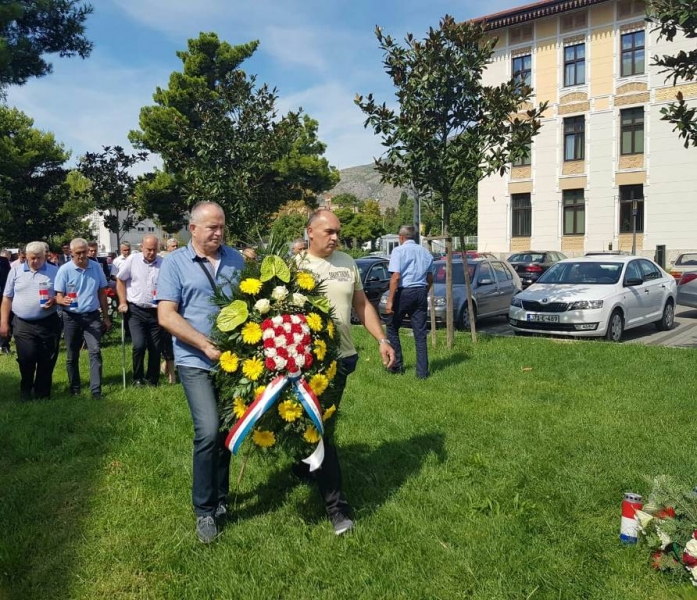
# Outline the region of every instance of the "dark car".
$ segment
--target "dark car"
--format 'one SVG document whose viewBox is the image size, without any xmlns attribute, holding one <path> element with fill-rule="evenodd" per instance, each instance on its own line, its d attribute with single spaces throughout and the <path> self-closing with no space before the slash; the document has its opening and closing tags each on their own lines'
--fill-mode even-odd
<svg viewBox="0 0 697 600">
<path fill-rule="evenodd" d="M 508 257 L 508 261 L 518 274 L 522 283 L 524 289 L 536 282 L 537 280 L 546 270 L 559 261 L 567 258 L 563 253 L 555 251 L 532 251 L 532 250 L 514 254 Z"/>
<path fill-rule="evenodd" d="M 483 251 L 467 250 L 466 252 L 468 260 L 469 259 L 486 258 L 498 260 L 498 257 L 492 253 Z M 452 253 L 453 260 L 457 258 L 462 259 L 462 251 L 456 251 Z"/>
<path fill-rule="evenodd" d="M 475 318 L 499 316 L 507 314 L 512 297 L 521 291 L 521 282 L 513 268 L 505 261 L 497 259 L 469 259 L 468 266 L 472 289 L 472 298 L 474 306 Z M 462 260 L 455 259 L 452 264 L 454 316 L 455 327 L 465 329 L 469 327 L 469 317 L 467 309 L 465 277 Z M 434 294 L 434 310 L 437 325 L 443 325 L 446 321 L 446 290 L 445 261 L 436 261 L 433 268 L 434 278 L 433 290 Z M 384 294 L 379 306 L 381 319 L 385 320 L 389 317 L 385 313 L 387 294 Z"/>
<path fill-rule="evenodd" d="M 380 299 L 383 293 L 389 289 L 389 285 L 390 275 L 388 271 L 389 260 L 380 256 L 369 256 L 361 258 L 355 260 L 359 271 L 365 294 L 370 302 L 377 310 Z M 351 318 L 351 322 L 355 324 L 361 323 L 352 308 Z"/>
</svg>

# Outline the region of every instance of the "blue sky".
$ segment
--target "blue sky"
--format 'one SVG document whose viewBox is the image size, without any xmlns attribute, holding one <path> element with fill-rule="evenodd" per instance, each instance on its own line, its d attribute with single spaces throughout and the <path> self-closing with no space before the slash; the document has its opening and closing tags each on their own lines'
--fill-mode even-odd
<svg viewBox="0 0 697 600">
<path fill-rule="evenodd" d="M 36 127 L 51 131 L 76 157 L 87 151 L 99 151 L 102 145 L 120 144 L 128 147 L 127 132 L 137 127 L 140 108 L 151 103 L 156 86 L 166 87 L 171 72 L 182 68 L 175 52 L 186 48 L 187 40 L 210 30 L 233 45 L 257 39 L 261 42 L 255 55 L 243 64 L 244 70 L 278 89 L 280 112 L 301 108 L 319 122 L 319 136 L 327 145 L 326 158 L 340 169 L 368 163 L 382 152 L 380 140 L 363 127 L 363 115 L 353 102 L 356 93 L 373 93 L 379 101 L 393 102 L 393 92 L 383 68 L 374 30 L 376 25 L 400 41 L 409 32 L 420 38 L 447 13 L 463 20 L 526 3 L 520 0 L 491 0 L 484 2 L 464 0 L 212 0 L 92 0 L 96 10 L 87 21 L 87 34 L 96 47 L 88 60 L 52 58 L 54 73 L 8 92 L 8 102 L 34 118 Z"/>
</svg>

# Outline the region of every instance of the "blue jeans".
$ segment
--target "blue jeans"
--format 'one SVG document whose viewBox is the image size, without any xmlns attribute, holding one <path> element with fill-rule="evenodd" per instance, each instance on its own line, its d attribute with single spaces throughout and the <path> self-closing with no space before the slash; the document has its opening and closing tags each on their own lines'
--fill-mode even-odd
<svg viewBox="0 0 697 600">
<path fill-rule="evenodd" d="M 88 313 L 72 313 L 68 311 L 63 311 L 63 324 L 66 349 L 66 366 L 70 388 L 72 392 L 79 392 L 81 385 L 79 367 L 79 354 L 84 340 L 88 350 L 90 370 L 90 389 L 92 394 L 101 394 L 102 366 L 101 344 L 102 332 L 102 322 L 99 310 Z"/>
<path fill-rule="evenodd" d="M 192 367 L 178 366 L 179 376 L 187 398 L 194 426 L 193 455 L 193 473 L 192 502 L 197 516 L 212 516 L 218 506 L 226 501 L 229 488 L 229 468 L 231 455 L 224 444 L 227 432 L 220 432 L 220 423 L 216 402 L 218 393 L 214 383 L 214 372 Z"/>
</svg>

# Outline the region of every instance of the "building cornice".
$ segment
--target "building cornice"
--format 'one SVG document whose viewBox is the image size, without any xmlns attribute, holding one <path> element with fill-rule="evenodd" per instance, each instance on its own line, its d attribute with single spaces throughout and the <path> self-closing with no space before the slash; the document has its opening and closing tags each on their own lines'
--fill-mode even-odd
<svg viewBox="0 0 697 600">
<path fill-rule="evenodd" d="M 545 0 L 534 3 L 521 6 L 515 8 L 474 19 L 474 22 L 483 23 L 487 30 L 493 30 L 523 23 L 534 20 L 610 1 L 611 0 Z"/>
</svg>

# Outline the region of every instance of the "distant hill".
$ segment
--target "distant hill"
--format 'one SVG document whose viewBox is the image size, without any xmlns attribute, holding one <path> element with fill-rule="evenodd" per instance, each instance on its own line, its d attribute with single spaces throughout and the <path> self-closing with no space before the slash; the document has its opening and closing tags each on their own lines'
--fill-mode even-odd
<svg viewBox="0 0 697 600">
<path fill-rule="evenodd" d="M 374 164 L 370 164 L 348 168 L 340 171 L 341 179 L 338 185 L 323 194 L 330 197 L 345 193 L 350 193 L 362 200 L 371 198 L 377 200 L 382 211 L 386 208 L 396 208 L 403 189 L 380 183 L 380 175 L 375 169 Z"/>
</svg>

